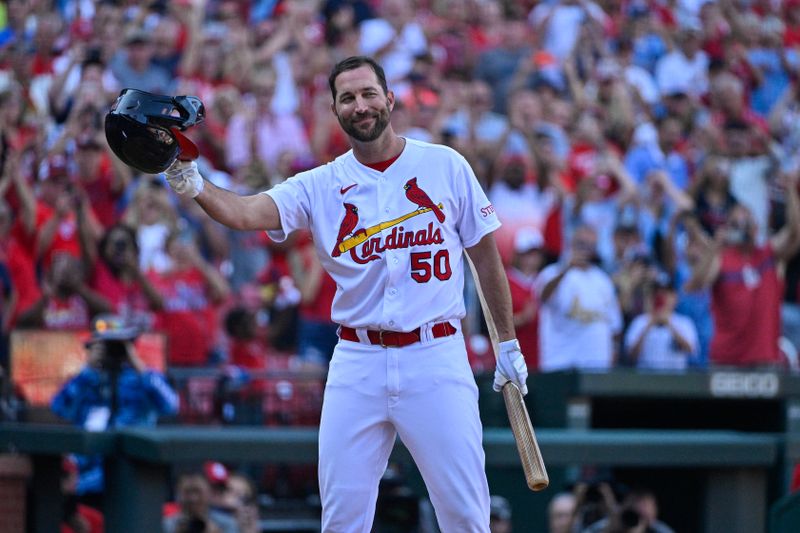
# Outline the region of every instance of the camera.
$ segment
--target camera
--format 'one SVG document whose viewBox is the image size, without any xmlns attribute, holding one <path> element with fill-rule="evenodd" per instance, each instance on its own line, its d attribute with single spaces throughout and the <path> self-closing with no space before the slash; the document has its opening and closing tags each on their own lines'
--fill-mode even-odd
<svg viewBox="0 0 800 533">
<path fill-rule="evenodd" d="M 619 516 L 622 527 L 628 530 L 636 527 L 642 522 L 642 517 L 635 509 L 631 508 L 623 508 L 620 512 Z"/>
<path fill-rule="evenodd" d="M 125 341 L 112 340 L 110 341 L 103 341 L 103 347 L 102 366 L 105 368 L 119 368 L 128 358 L 128 348 Z"/>
<path fill-rule="evenodd" d="M 127 347 L 125 341 L 105 341 L 105 355 L 107 358 L 122 359 L 127 358 Z"/>
</svg>

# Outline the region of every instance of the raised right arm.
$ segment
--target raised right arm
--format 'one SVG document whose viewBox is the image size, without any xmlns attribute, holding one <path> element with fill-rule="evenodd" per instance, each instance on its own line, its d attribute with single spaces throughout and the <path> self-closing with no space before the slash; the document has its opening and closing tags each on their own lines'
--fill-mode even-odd
<svg viewBox="0 0 800 533">
<path fill-rule="evenodd" d="M 242 196 L 217 186 L 210 182 L 206 181 L 202 192 L 194 198 L 200 206 L 215 220 L 231 228 L 239 230 L 276 230 L 281 228 L 278 208 L 274 200 L 267 194 L 258 194 Z"/>
<path fill-rule="evenodd" d="M 187 195 L 195 199 L 211 218 L 224 225 L 236 230 L 276 230 L 281 228 L 278 206 L 268 194 L 259 194 L 244 196 L 231 192 L 203 179 L 199 173 L 195 162 L 176 161 L 165 173 L 168 183 L 178 194 Z"/>
</svg>

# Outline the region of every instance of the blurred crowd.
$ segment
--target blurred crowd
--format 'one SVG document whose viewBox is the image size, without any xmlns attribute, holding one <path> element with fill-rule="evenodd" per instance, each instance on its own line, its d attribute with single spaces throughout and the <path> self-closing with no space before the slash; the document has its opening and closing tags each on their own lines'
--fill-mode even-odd
<svg viewBox="0 0 800 533">
<path fill-rule="evenodd" d="M 250 371 L 325 368 L 337 336 L 328 311 L 336 286 L 318 264 L 308 235 L 297 234 L 279 245 L 262 233 L 231 231 L 210 220 L 194 202 L 169 193 L 162 175 L 144 175 L 121 163 L 108 149 L 102 120 L 122 88 L 200 96 L 206 108 L 206 122 L 186 132 L 200 148 L 200 171 L 209 181 L 240 193 L 262 191 L 304 169 L 332 160 L 350 148 L 331 109 L 327 77 L 334 62 L 355 54 L 373 55 L 383 66 L 398 100 L 391 119 L 400 135 L 453 146 L 468 159 L 504 224 L 496 236 L 511 282 L 517 332 L 531 371 L 626 367 L 672 371 L 721 365 L 795 369 L 800 341 L 799 271 L 800 211 L 797 194 L 800 177 L 800 1 L 794 0 L 173 0 L 8 0 L 0 6 L 0 364 L 8 368 L 8 337 L 14 329 L 86 330 L 97 313 L 116 313 L 145 330 L 165 333 L 169 368 L 230 364 Z M 493 366 L 472 287 L 468 286 L 465 328 L 475 371 Z"/>
</svg>

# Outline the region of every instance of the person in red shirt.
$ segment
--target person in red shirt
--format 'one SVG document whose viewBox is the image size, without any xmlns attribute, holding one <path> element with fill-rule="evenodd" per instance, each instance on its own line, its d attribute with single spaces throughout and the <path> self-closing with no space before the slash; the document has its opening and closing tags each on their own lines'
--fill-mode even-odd
<svg viewBox="0 0 800 533">
<path fill-rule="evenodd" d="M 800 249 L 800 202 L 797 191 L 798 174 L 788 176 L 786 224 L 763 245 L 756 241 L 756 223 L 750 211 L 742 205 L 737 205 L 731 209 L 728 220 L 718 231 L 716 242 L 709 247 L 704 260 L 697 267 L 689 284 L 693 288 L 712 287 L 712 311 L 715 329 L 710 348 L 711 364 L 743 366 L 783 366 L 784 361 L 778 344 L 780 333 L 780 308 L 783 290 L 782 265 Z"/>
<path fill-rule="evenodd" d="M 230 289 L 224 277 L 201 256 L 194 241 L 174 231 L 166 238 L 165 247 L 171 265 L 161 273 L 151 269 L 147 274 L 152 284 L 163 298 L 163 308 L 156 313 L 155 329 L 165 332 L 168 339 L 168 349 L 167 360 L 170 365 L 198 366 L 208 363 L 211 352 L 221 333 L 217 308 L 229 295 Z"/>
<path fill-rule="evenodd" d="M 13 290 L 13 300 L 4 302 L 2 319 L 7 332 L 13 328 L 20 311 L 26 309 L 39 299 L 41 293 L 36 275 L 35 263 L 33 259 L 37 210 L 35 197 L 19 168 L 20 153 L 12 150 L 8 152 L 0 180 L 0 263 L 5 263 Z M 10 190 L 14 193 L 17 207 L 13 207 L 3 199 Z"/>
<path fill-rule="evenodd" d="M 540 232 L 533 228 L 521 228 L 516 232 L 514 240 L 514 251 L 510 266 L 506 270 L 511 293 L 513 317 L 516 335 L 524 355 L 527 366 L 532 371 L 536 371 L 538 367 L 539 341 L 538 334 L 538 303 L 534 286 L 537 275 L 545 265 L 546 255 L 544 248 L 544 240 Z"/>
<path fill-rule="evenodd" d="M 309 240 L 296 250 L 301 268 L 294 268 L 295 282 L 301 294 L 301 300 L 298 312 L 297 353 L 303 362 L 322 365 L 326 367 L 331 358 L 338 339 L 337 326 L 331 319 L 331 306 L 337 289 L 334 281 L 323 269 L 315 254 L 313 243 Z"/>
<path fill-rule="evenodd" d="M 86 229 L 98 234 L 99 228 L 87 199 L 80 188 L 76 187 L 68 174 L 66 157 L 62 155 L 51 156 L 40 172 L 39 198 L 41 202 L 37 204 L 35 251 L 34 255 L 41 263 L 45 270 L 49 268 L 53 257 L 60 253 L 67 253 L 80 258 L 80 243 L 78 226 L 79 210 L 85 210 Z"/>
<path fill-rule="evenodd" d="M 54 330 L 85 330 L 90 328 L 92 317 L 99 313 L 111 312 L 111 306 L 107 299 L 87 286 L 84 277 L 79 259 L 69 254 L 61 253 L 54 257 L 51 268 L 47 271 L 47 278 L 44 283 L 41 298 L 27 309 L 21 311 L 17 323 L 18 327 L 39 328 Z"/>
<path fill-rule="evenodd" d="M 97 243 L 87 231 L 81 231 L 81 255 L 85 271 L 88 273 L 89 286 L 110 301 L 114 313 L 121 315 L 145 329 L 149 329 L 154 319 L 152 313 L 164 308 L 164 300 L 150 281 L 139 268 L 139 251 L 135 233 L 130 227 L 118 223 L 108 230 Z"/>
<path fill-rule="evenodd" d="M 84 191 L 100 224 L 105 228 L 109 228 L 119 220 L 118 203 L 127 185 L 132 177 L 130 169 L 117 158 L 112 155 L 102 130 L 84 133 L 75 139 L 75 150 L 74 159 L 76 168 L 75 181 Z"/>
<path fill-rule="evenodd" d="M 16 310 L 18 298 L 17 292 L 14 286 L 9 266 L 9 259 L 6 251 L 7 247 L 5 243 L 7 239 L 11 225 L 11 210 L 5 202 L 0 199 L 0 368 L 8 368 L 9 345 L 8 341 L 11 330 L 11 324 Z"/>
<path fill-rule="evenodd" d="M 266 340 L 266 332 L 259 330 L 255 312 L 242 306 L 236 306 L 227 312 L 224 320 L 225 330 L 229 340 L 229 363 L 247 370 L 261 371 L 268 367 L 268 356 L 272 350 Z"/>
</svg>

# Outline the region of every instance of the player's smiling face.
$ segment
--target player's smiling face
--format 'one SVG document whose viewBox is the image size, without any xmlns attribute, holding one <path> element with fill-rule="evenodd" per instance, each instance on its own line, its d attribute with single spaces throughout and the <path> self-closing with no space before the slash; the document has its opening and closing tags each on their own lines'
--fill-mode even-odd
<svg viewBox="0 0 800 533">
<path fill-rule="evenodd" d="M 333 109 L 344 131 L 350 136 L 358 141 L 367 142 L 376 140 L 386 129 L 389 124 L 391 111 L 394 101 L 393 92 L 384 93 L 375 73 L 369 66 L 365 65 L 355 69 L 346 71 L 338 75 L 335 82 L 337 94 Z"/>
</svg>

